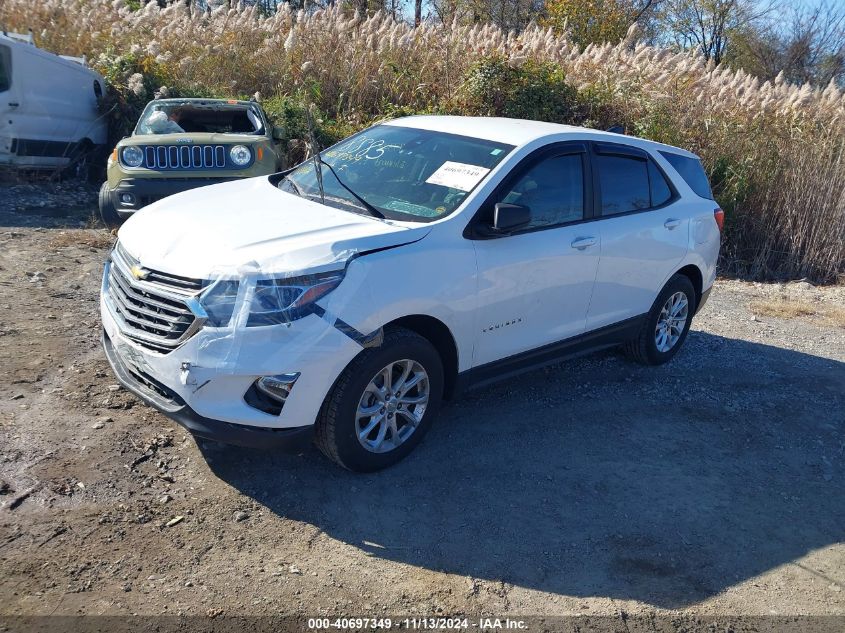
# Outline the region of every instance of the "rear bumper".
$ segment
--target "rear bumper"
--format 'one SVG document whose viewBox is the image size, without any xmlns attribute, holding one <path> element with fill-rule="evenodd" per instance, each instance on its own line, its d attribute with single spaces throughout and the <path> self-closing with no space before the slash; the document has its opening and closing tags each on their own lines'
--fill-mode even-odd
<svg viewBox="0 0 845 633">
<path fill-rule="evenodd" d="M 171 195 L 196 188 L 235 180 L 238 178 L 226 177 L 208 178 L 124 178 L 119 183 L 110 193 L 112 204 L 119 215 L 125 219 L 132 215 L 135 211 L 156 201 Z M 130 196 L 131 200 L 123 201 L 124 196 Z"/>
<path fill-rule="evenodd" d="M 103 329 L 102 336 L 102 343 L 105 354 L 114 373 L 120 383 L 147 404 L 170 418 L 185 428 L 197 437 L 244 447 L 284 450 L 293 452 L 307 448 L 313 437 L 314 426 L 275 429 L 241 425 L 204 417 L 198 414 L 185 403 L 178 394 L 148 376 L 146 383 L 128 368 L 116 352 L 107 333 Z"/>
</svg>

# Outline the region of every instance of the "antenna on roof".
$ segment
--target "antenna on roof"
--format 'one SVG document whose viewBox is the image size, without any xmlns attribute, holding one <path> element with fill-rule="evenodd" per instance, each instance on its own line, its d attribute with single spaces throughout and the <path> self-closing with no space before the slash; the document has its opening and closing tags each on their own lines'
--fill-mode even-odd
<svg viewBox="0 0 845 633">
<path fill-rule="evenodd" d="M 619 134 L 625 134 L 625 130 L 624 126 L 619 125 L 615 125 L 606 130 L 607 132 Z"/>
</svg>

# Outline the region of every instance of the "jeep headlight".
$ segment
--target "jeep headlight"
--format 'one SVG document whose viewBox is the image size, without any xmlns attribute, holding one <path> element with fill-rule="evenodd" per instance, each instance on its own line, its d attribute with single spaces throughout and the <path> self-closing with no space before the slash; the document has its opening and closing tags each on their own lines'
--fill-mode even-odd
<svg viewBox="0 0 845 633">
<path fill-rule="evenodd" d="M 143 152 L 140 148 L 133 146 L 126 146 L 121 151 L 121 157 L 124 164 L 129 167 L 139 167 L 143 162 L 144 157 Z"/>
<path fill-rule="evenodd" d="M 263 279 L 257 281 L 254 294 L 250 306 L 250 312 L 247 323 L 247 327 L 282 324 L 290 322 L 304 317 L 311 313 L 316 302 L 337 287 L 344 278 L 344 270 L 305 275 L 291 278 Z"/>
<path fill-rule="evenodd" d="M 230 149 L 229 154 L 231 160 L 234 165 L 241 167 L 246 166 L 252 160 L 252 154 L 249 148 L 243 145 L 235 145 Z"/>
</svg>

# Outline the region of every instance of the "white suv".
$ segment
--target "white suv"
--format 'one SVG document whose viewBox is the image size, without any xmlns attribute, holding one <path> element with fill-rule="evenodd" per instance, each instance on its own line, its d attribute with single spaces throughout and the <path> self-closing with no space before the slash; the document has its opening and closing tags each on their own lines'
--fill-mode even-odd
<svg viewBox="0 0 845 633">
<path fill-rule="evenodd" d="M 464 388 L 484 384 L 588 350 L 621 344 L 638 361 L 655 366 L 671 359 L 685 340 L 693 316 L 704 303 L 714 282 L 722 219 L 698 158 L 684 150 L 612 133 L 523 120 L 427 116 L 405 118 L 375 126 L 345 140 L 287 172 L 188 191 L 152 204 L 126 222 L 104 272 L 101 301 L 104 349 L 122 385 L 199 436 L 252 447 L 300 446 L 314 437 L 324 453 L 349 470 L 372 471 L 397 462 L 420 442 L 441 404 Z"/>
</svg>

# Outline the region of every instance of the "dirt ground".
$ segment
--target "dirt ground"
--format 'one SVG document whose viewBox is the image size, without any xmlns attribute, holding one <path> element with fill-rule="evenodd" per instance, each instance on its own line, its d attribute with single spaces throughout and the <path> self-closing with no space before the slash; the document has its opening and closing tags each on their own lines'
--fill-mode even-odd
<svg viewBox="0 0 845 633">
<path fill-rule="evenodd" d="M 82 205 L 68 215 L 26 203 L 27 192 L 0 188 L 0 562 L 0 614 L 446 615 L 483 613 L 497 615 L 715 616 L 845 615 L 845 325 L 836 316 L 845 303 L 845 289 L 720 281 L 677 359 L 661 368 L 642 368 L 612 351 L 580 359 L 468 394 L 446 407 L 424 443 L 403 464 L 374 475 L 344 472 L 312 449 L 296 457 L 195 442 L 186 432 L 118 387 L 99 348 L 98 296 L 101 268 L 112 237 L 102 229 L 86 229 L 90 207 Z M 811 307 L 784 315 L 764 306 L 785 300 Z"/>
</svg>

